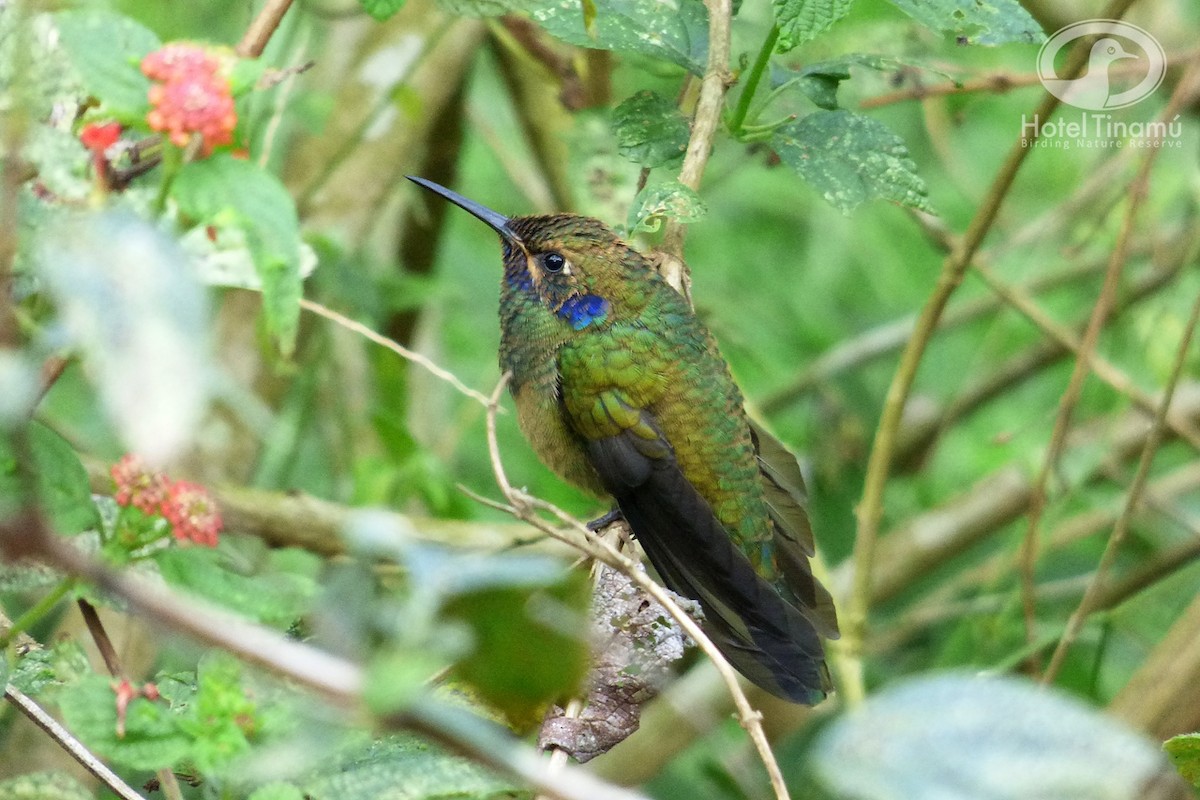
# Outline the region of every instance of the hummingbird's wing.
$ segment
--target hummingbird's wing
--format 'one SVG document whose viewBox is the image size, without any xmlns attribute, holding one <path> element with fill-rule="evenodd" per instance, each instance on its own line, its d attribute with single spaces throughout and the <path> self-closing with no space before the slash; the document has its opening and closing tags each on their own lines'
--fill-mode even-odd
<svg viewBox="0 0 1200 800">
<path fill-rule="evenodd" d="M 774 529 L 773 546 L 777 564 L 782 576 L 782 588 L 790 594 L 826 639 L 837 639 L 839 635 L 836 611 L 831 595 L 815 578 L 808 557 L 815 555 L 815 545 L 807 508 L 807 492 L 796 456 L 759 424 L 751 419 L 750 430 L 764 490 L 764 497 Z"/>
<path fill-rule="evenodd" d="M 756 572 L 749 559 L 734 543 L 708 503 L 681 471 L 672 449 L 653 414 L 632 404 L 619 388 L 611 388 L 594 395 L 586 406 L 600 410 L 606 424 L 598 427 L 594 415 L 582 426 L 593 436 L 583 436 L 588 459 L 615 500 L 645 552 L 670 590 L 700 602 L 705 614 L 704 628 L 724 655 L 745 677 L 773 694 L 797 702 L 818 703 L 831 687 L 817 625 Z M 807 584 L 816 585 L 809 571 Z"/>
</svg>

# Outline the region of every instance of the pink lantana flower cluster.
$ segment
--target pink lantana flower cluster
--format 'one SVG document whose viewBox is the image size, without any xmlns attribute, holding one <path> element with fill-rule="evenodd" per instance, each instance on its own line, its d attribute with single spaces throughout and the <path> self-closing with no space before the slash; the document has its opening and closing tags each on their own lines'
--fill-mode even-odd
<svg viewBox="0 0 1200 800">
<path fill-rule="evenodd" d="M 151 128 L 165 134 L 175 146 L 186 147 L 196 135 L 201 139 L 201 151 L 206 157 L 217 147 L 232 144 L 237 117 L 230 84 L 221 59 L 200 45 L 183 42 L 169 44 L 147 55 L 141 63 L 142 72 L 155 82 L 149 92 L 149 99 L 153 107 L 146 117 Z"/>
<path fill-rule="evenodd" d="M 212 547 L 217 545 L 223 525 L 219 510 L 210 493 L 201 485 L 186 481 L 173 482 L 163 473 L 149 469 L 137 455 L 127 454 L 111 467 L 110 474 L 116 484 L 115 499 L 121 507 L 133 507 L 148 515 L 160 515 L 168 521 L 177 540 Z"/>
</svg>

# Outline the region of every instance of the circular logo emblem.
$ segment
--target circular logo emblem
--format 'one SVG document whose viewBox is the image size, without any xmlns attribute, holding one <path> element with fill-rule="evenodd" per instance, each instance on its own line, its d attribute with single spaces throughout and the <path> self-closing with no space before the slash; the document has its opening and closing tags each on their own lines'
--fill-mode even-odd
<svg viewBox="0 0 1200 800">
<path fill-rule="evenodd" d="M 1096 19 L 1073 23 L 1055 32 L 1042 46 L 1038 54 L 1037 67 L 1039 78 L 1048 91 L 1066 103 L 1079 108 L 1096 111 L 1118 109 L 1137 103 L 1156 90 L 1164 78 L 1166 67 L 1166 55 L 1158 41 L 1145 30 L 1135 25 L 1121 21 Z M 1064 47 L 1084 36 L 1098 36 L 1091 48 L 1085 73 L 1076 79 L 1066 80 L 1058 77 L 1055 67 L 1055 58 Z M 1133 75 L 1144 75 L 1136 85 L 1126 89 L 1112 79 L 1113 67 L 1131 64 L 1142 66 Z"/>
</svg>

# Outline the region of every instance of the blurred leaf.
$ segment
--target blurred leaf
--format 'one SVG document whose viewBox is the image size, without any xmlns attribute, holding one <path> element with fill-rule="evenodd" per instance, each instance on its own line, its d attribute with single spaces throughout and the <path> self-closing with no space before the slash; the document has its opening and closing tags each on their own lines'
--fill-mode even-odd
<svg viewBox="0 0 1200 800">
<path fill-rule="evenodd" d="M 559 39 L 581 47 L 636 53 L 676 64 L 697 75 L 703 75 L 707 57 L 707 12 L 701 0 L 680 0 L 670 3 L 653 0 L 596 0 L 594 24 L 588 25 L 583 8 L 577 3 L 560 0 L 531 0 L 517 6 L 529 13 L 533 20 Z"/>
<path fill-rule="evenodd" d="M 441 656 L 439 648 L 415 649 L 402 642 L 396 647 L 385 647 L 372 657 L 367 667 L 363 691 L 363 698 L 368 710 L 381 717 L 399 712 L 428 690 L 428 686 L 447 667 L 447 660 Z"/>
<path fill-rule="evenodd" d="M 773 0 L 774 15 L 779 32 L 776 51 L 780 53 L 785 53 L 806 42 L 815 38 L 849 13 L 854 0 Z"/>
<path fill-rule="evenodd" d="M 58 312 L 76 344 L 86 355 L 85 367 L 98 386 L 107 409 L 129 449 L 155 465 L 167 461 L 187 445 L 207 405 L 210 371 L 207 348 L 207 301 L 203 290 L 188 270 L 187 259 L 176 243 L 149 223 L 124 210 L 66 215 L 42 230 L 39 250 L 42 273 L 58 304 Z"/>
<path fill-rule="evenodd" d="M 140 71 L 140 62 L 147 54 L 161 47 L 161 42 L 153 32 L 125 16 L 109 11 L 93 9 L 64 11 L 54 15 L 61 45 L 87 89 L 105 105 L 106 110 L 123 122 L 132 123 L 142 121 L 149 108 L 148 93 L 151 83 Z"/>
<path fill-rule="evenodd" d="M 1171 762 L 1182 777 L 1196 788 L 1200 789 L 1200 733 L 1190 733 L 1175 736 L 1165 742 L 1163 746 Z"/>
<path fill-rule="evenodd" d="M 449 800 L 453 798 L 469 798 L 477 800 L 532 798 L 532 793 L 521 790 L 470 761 L 447 753 L 411 735 L 395 735 L 346 751 L 320 767 L 302 785 L 304 794 L 313 800 L 345 800 L 349 798 L 371 798 L 375 800 Z"/>
<path fill-rule="evenodd" d="M 777 129 L 771 141 L 780 158 L 799 173 L 802 178 L 820 192 L 827 201 L 845 213 L 871 198 L 879 198 L 926 211 L 932 210 L 926 199 L 927 191 L 902 140 L 881 123 L 871 118 L 848 111 L 825 111 L 821 110 Z"/>
<path fill-rule="evenodd" d="M 209 651 L 201 660 L 197 668 L 197 682 L 195 695 L 185 707 L 179 717 L 179 727 L 193 738 L 190 757 L 203 772 L 213 772 L 249 750 L 249 739 L 256 731 L 258 710 L 242 685 L 242 664 L 231 655 L 220 651 Z"/>
<path fill-rule="evenodd" d="M 674 179 L 652 186 L 648 186 L 638 193 L 631 205 L 627 224 L 630 235 L 641 231 L 658 231 L 664 218 L 686 223 L 697 221 L 707 213 L 707 207 L 697 193 Z"/>
<path fill-rule="evenodd" d="M 90 748 L 102 756 L 131 769 L 154 770 L 174 765 L 186 756 L 191 748 L 190 737 L 180 729 L 177 718 L 162 701 L 151 701 L 141 697 L 135 698 L 128 705 L 125 723 L 125 736 L 118 736 L 116 698 L 110 679 L 99 675 L 91 675 L 61 691 L 59 703 L 66 726 Z"/>
<path fill-rule="evenodd" d="M 74 778 L 66 774 L 57 772 L 37 772 L 9 778 L 0 782 L 0 800 L 93 800 L 93 793 Z"/>
<path fill-rule="evenodd" d="M 98 520 L 90 489 L 88 475 L 71 446 L 60 436 L 41 423 L 31 422 L 27 429 L 27 442 L 33 462 L 31 466 L 40 504 L 56 532 L 67 535 L 75 534 L 95 526 Z M 22 494 L 23 486 L 19 476 L 17 455 L 10 436 L 0 434 L 0 518 L 12 515 L 22 508 L 26 501 Z"/>
<path fill-rule="evenodd" d="M 304 800 L 304 795 L 300 788 L 290 783 L 277 782 L 260 787 L 249 795 L 248 800 Z"/>
<path fill-rule="evenodd" d="M 454 674 L 472 685 L 483 699 L 506 713 L 513 722 L 529 721 L 530 716 L 543 713 L 547 704 L 570 697 L 587 673 L 590 651 L 587 639 L 590 585 L 582 571 L 566 571 L 560 564 L 541 586 L 531 586 L 526 576 L 538 573 L 536 562 L 544 559 L 509 557 L 489 560 L 504 567 L 475 575 L 472 589 L 465 585 L 445 606 L 445 615 L 468 626 L 473 638 L 471 651 L 455 665 Z"/>
<path fill-rule="evenodd" d="M 618 105 L 613 113 L 613 126 L 617 139 L 618 149 L 622 156 L 645 167 L 657 167 L 683 158 L 689 138 L 690 129 L 687 121 L 673 102 L 655 92 L 647 90 L 636 93 Z"/>
<path fill-rule="evenodd" d="M 266 569 L 257 574 L 240 574 L 231 568 L 228 555 L 219 549 L 192 547 L 171 547 L 155 553 L 153 557 L 166 581 L 261 622 L 281 629 L 286 628 L 307 611 L 316 591 L 314 575 L 306 571 L 299 574 L 278 569 Z M 283 561 L 277 561 L 277 566 L 287 566 Z"/>
<path fill-rule="evenodd" d="M 400 10 L 405 5 L 405 0 L 359 0 L 360 4 L 369 15 L 378 21 L 384 21 L 388 19 Z"/>
<path fill-rule="evenodd" d="M 1018 679 L 948 675 L 914 680 L 874 696 L 859 710 L 837 720 L 820 735 L 813 757 L 819 778 L 841 795 L 868 800 L 1027 800 L 1032 797 L 1059 800 L 1135 800 L 1151 782 L 1176 780 L 1162 753 L 1149 740 L 1072 698 Z"/>
<path fill-rule="evenodd" d="M 30 651 L 18 658 L 8 680 L 20 690 L 33 697 L 42 696 L 49 689 L 69 685 L 82 677 L 91 675 L 92 671 L 87 656 L 77 642 L 65 639 L 56 641 L 47 647 Z"/>
<path fill-rule="evenodd" d="M 14 563 L 4 562 L 0 564 L 0 593 L 21 593 L 44 588 L 55 584 L 62 579 L 62 575 L 43 565 L 23 561 Z"/>
<path fill-rule="evenodd" d="M 172 193 L 183 214 L 198 222 L 214 224 L 231 222 L 242 229 L 262 286 L 264 310 L 268 331 L 274 336 L 283 355 L 291 355 L 298 326 L 302 286 L 301 263 L 301 245 L 297 215 L 293 199 L 277 178 L 251 162 L 235 158 L 228 154 L 217 154 L 211 158 L 184 164 L 173 185 Z"/>
<path fill-rule="evenodd" d="M 892 4 L 933 30 L 959 37 L 964 44 L 994 45 L 1012 42 L 1041 43 L 1045 37 L 1041 27 L 1017 0 L 890 0 Z"/>
</svg>

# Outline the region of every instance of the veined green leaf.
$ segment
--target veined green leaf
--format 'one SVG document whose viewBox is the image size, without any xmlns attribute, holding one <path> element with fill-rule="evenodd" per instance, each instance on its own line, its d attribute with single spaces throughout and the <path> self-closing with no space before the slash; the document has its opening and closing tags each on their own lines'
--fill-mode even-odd
<svg viewBox="0 0 1200 800">
<path fill-rule="evenodd" d="M 652 91 L 642 91 L 631 96 L 617 106 L 613 113 L 613 127 L 616 134 L 619 152 L 626 158 L 645 167 L 657 167 L 682 158 L 685 152 L 690 132 L 688 123 L 674 102 Z"/>
<path fill-rule="evenodd" d="M 268 329 L 285 355 L 290 355 L 298 326 L 302 288 L 299 224 L 293 199 L 277 178 L 251 162 L 235 158 L 227 154 L 217 154 L 211 158 L 187 163 L 180 171 L 173 185 L 172 194 L 184 214 L 199 222 L 208 222 L 220 219 L 238 226 L 244 231 L 250 252 L 262 284 L 264 312 Z"/>
<path fill-rule="evenodd" d="M 955 35 L 965 44 L 995 45 L 1013 42 L 1040 43 L 1045 37 L 1041 27 L 1017 0 L 889 0 L 897 7 L 927 27 L 945 34 Z"/>
<path fill-rule="evenodd" d="M 65 11 L 54 15 L 61 45 L 88 91 L 97 97 L 112 114 L 123 121 L 133 121 L 144 117 L 149 109 L 148 93 L 151 83 L 140 71 L 140 62 L 147 54 L 161 47 L 161 42 L 153 32 L 127 17 L 110 11 L 94 9 Z"/>
<path fill-rule="evenodd" d="M 636 196 L 630 208 L 627 225 L 630 233 L 658 230 L 664 218 L 672 219 L 678 222 L 687 223 L 697 221 L 707 213 L 707 209 L 703 201 L 696 192 L 675 180 L 671 180 L 645 188 Z"/>
<path fill-rule="evenodd" d="M 779 35 L 776 47 L 777 52 L 785 53 L 802 44 L 815 38 L 849 13 L 854 0 L 773 0 L 773 7 Z"/>
<path fill-rule="evenodd" d="M 779 156 L 833 205 L 846 213 L 869 199 L 878 198 L 930 212 L 925 183 L 919 176 L 902 140 L 881 123 L 868 117 L 848 111 L 827 111 L 821 110 L 780 128 L 773 134 L 772 143 Z"/>
<path fill-rule="evenodd" d="M 594 19 L 590 20 L 580 0 L 530 0 L 520 5 L 535 21 L 553 35 L 571 44 L 585 47 L 641 54 L 676 64 L 697 75 L 703 74 L 708 53 L 706 8 L 700 0 L 594 0 Z"/>
</svg>

